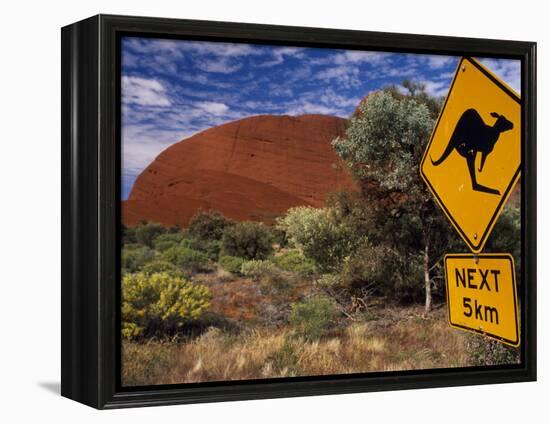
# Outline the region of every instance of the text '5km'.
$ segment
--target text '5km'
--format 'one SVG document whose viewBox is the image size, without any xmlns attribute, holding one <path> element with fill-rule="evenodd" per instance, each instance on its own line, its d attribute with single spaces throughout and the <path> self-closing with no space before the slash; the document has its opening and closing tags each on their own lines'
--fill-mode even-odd
<svg viewBox="0 0 550 424">
<path fill-rule="evenodd" d="M 466 254 L 450 254 L 445 257 L 445 266 L 449 315 L 449 320 L 452 327 L 484 334 L 505 343 L 515 346 L 519 345 L 519 333 L 516 288 L 513 258 L 507 254 L 481 254 L 477 256 Z"/>
</svg>

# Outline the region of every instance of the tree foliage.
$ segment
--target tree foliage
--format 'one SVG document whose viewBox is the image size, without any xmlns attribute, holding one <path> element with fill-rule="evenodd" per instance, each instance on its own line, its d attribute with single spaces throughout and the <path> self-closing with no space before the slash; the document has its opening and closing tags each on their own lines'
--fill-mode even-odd
<svg viewBox="0 0 550 424">
<path fill-rule="evenodd" d="M 443 215 L 433 200 L 419 174 L 419 165 L 434 124 L 434 115 L 426 104 L 427 95 L 416 92 L 407 96 L 390 89 L 371 94 L 361 103 L 358 113 L 352 116 L 345 135 L 334 140 L 333 145 L 340 156 L 345 160 L 361 187 L 361 199 L 341 198 L 340 210 L 361 222 L 361 230 L 366 232 L 372 245 L 383 246 L 393 252 L 414 270 L 423 269 L 427 311 L 431 306 L 431 290 L 437 282 L 442 255 L 456 239 Z M 400 284 L 407 282 L 401 278 Z M 422 280 L 417 283 L 422 288 Z"/>
<path fill-rule="evenodd" d="M 151 248 L 153 247 L 153 240 L 158 236 L 167 232 L 166 228 L 162 225 L 157 223 L 149 222 L 142 222 L 141 224 L 134 228 L 134 235 L 136 242 L 142 244 Z"/>
<path fill-rule="evenodd" d="M 353 251 L 360 241 L 355 231 L 345 220 L 340 217 L 335 209 L 329 208 L 317 208 L 301 206 L 290 209 L 285 216 L 278 218 L 276 225 L 286 233 L 290 245 L 300 249 L 306 257 L 314 260 L 321 272 L 332 272 L 340 269 L 344 259 Z"/>
<path fill-rule="evenodd" d="M 235 256 L 247 259 L 265 259 L 272 251 L 272 240 L 270 231 L 261 223 L 247 221 L 243 221 L 225 229 L 222 240 L 222 255 L 229 256 Z"/>
<path fill-rule="evenodd" d="M 427 107 L 410 98 L 398 99 L 388 92 L 382 91 L 370 95 L 366 100 L 362 102 L 359 109 L 361 113 L 352 117 L 344 138 L 338 138 L 334 140 L 333 145 L 340 156 L 351 165 L 350 169 L 359 180 L 373 180 L 377 182 L 382 190 L 390 192 L 426 192 L 418 183 L 418 169 L 423 152 L 430 135 L 434 122 Z"/>
<path fill-rule="evenodd" d="M 190 235 L 196 239 L 205 240 L 221 240 L 225 229 L 235 224 L 234 222 L 224 217 L 224 215 L 217 211 L 209 210 L 211 211 L 199 211 L 192 217 L 189 223 L 188 228 Z"/>
</svg>

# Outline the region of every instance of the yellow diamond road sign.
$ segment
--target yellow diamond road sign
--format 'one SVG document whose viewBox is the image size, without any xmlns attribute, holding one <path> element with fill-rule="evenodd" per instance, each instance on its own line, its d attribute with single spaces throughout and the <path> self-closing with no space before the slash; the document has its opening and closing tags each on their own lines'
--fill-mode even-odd
<svg viewBox="0 0 550 424">
<path fill-rule="evenodd" d="M 519 95 L 473 58 L 462 58 L 458 66 L 447 97 L 422 160 L 420 168 L 422 177 L 445 214 L 473 252 L 481 251 L 504 205 L 520 176 L 521 154 L 521 101 Z"/>
<path fill-rule="evenodd" d="M 517 297 L 513 257 L 508 254 L 482 254 L 475 256 L 471 254 L 447 254 L 445 258 L 445 272 L 447 287 L 447 301 L 449 322 L 452 327 L 473 332 L 479 333 L 513 346 L 520 346 Z"/>
</svg>

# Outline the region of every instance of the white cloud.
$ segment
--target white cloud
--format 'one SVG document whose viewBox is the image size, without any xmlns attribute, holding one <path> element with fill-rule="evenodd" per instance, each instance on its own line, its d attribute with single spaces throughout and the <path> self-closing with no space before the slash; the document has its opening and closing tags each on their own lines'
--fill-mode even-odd
<svg viewBox="0 0 550 424">
<path fill-rule="evenodd" d="M 453 63 L 457 60 L 455 57 L 449 56 L 438 56 L 434 55 L 432 56 L 427 56 L 427 63 L 430 68 L 435 69 L 440 69 L 447 66 L 452 64 Z"/>
<path fill-rule="evenodd" d="M 301 58 L 303 57 L 303 48 L 291 47 L 276 47 L 271 50 L 272 59 L 262 63 L 257 66 L 262 67 L 268 67 L 275 66 L 284 62 L 286 56 L 290 57 Z"/>
<path fill-rule="evenodd" d="M 453 78 L 455 72 L 443 72 L 436 77 L 439 79 L 448 79 L 446 80 Z"/>
<path fill-rule="evenodd" d="M 499 77 L 518 93 L 521 93 L 521 63 L 519 60 L 501 59 L 492 59 L 484 58 L 479 61 Z"/>
<path fill-rule="evenodd" d="M 125 39 L 125 46 L 136 52 L 144 54 L 158 54 L 169 55 L 173 57 L 181 57 L 186 53 L 196 53 L 202 55 L 210 55 L 231 57 L 260 54 L 263 53 L 259 49 L 249 44 L 229 43 L 225 43 L 201 41 L 184 41 L 156 39 L 131 38 Z"/>
<path fill-rule="evenodd" d="M 356 64 L 363 63 L 367 63 L 371 64 L 376 65 L 380 64 L 386 61 L 390 56 L 390 53 L 373 52 L 359 51 L 350 50 L 339 54 L 334 58 L 334 63 L 341 65 L 345 65 L 351 63 Z"/>
<path fill-rule="evenodd" d="M 359 70 L 357 67 L 347 66 L 338 66 L 325 69 L 315 74 L 315 77 L 324 81 L 329 81 L 335 79 L 344 86 L 348 87 L 357 86 L 360 84 L 359 75 Z"/>
<path fill-rule="evenodd" d="M 447 95 L 450 86 L 450 82 L 446 81 L 439 81 L 423 80 L 417 81 L 424 85 L 426 92 L 430 95 L 434 97 L 443 97 Z"/>
<path fill-rule="evenodd" d="M 222 115 L 226 114 L 229 110 L 229 107 L 223 103 L 213 102 L 199 102 L 195 104 L 197 105 L 196 106 L 204 111 L 214 115 Z"/>
<path fill-rule="evenodd" d="M 350 97 L 343 96 L 336 93 L 333 89 L 328 89 L 319 96 L 319 101 L 326 105 L 333 106 L 340 108 L 355 107 L 360 103 L 361 98 L 356 96 Z"/>
<path fill-rule="evenodd" d="M 334 108 L 318 104 L 312 103 L 307 101 L 302 103 L 294 105 L 287 110 L 284 114 L 298 116 L 296 115 L 311 114 L 337 115 L 341 112 L 336 108 Z"/>
<path fill-rule="evenodd" d="M 295 94 L 294 93 L 293 89 L 289 87 L 282 87 L 277 84 L 271 84 L 269 87 L 269 93 L 271 96 L 278 97 L 291 97 Z"/>
<path fill-rule="evenodd" d="M 171 145 L 191 135 L 190 133 L 185 133 L 180 130 L 169 130 L 159 129 L 156 125 L 136 124 L 124 125 L 122 128 L 122 144 L 123 148 L 122 155 L 124 173 L 130 175 L 137 175 L 156 158 L 158 154 Z"/>
<path fill-rule="evenodd" d="M 263 53 L 259 48 L 249 44 L 229 43 L 210 42 L 200 41 L 187 41 L 180 44 L 181 50 L 191 51 L 200 54 L 208 54 L 225 57 L 230 57 L 254 55 L 263 54 Z"/>
<path fill-rule="evenodd" d="M 273 112 L 281 110 L 281 105 L 277 103 L 269 101 L 260 101 L 250 100 L 241 103 L 241 106 L 247 109 L 252 109 L 253 112 L 260 110 L 263 110 Z"/>
<path fill-rule="evenodd" d="M 157 39 L 148 39 L 129 37 L 124 39 L 124 47 L 129 49 L 134 52 L 139 53 L 147 57 L 151 54 L 159 54 L 181 57 L 181 43 L 175 40 Z"/>
<path fill-rule="evenodd" d="M 164 86 L 157 80 L 131 76 L 122 76 L 122 99 L 125 104 L 136 104 L 144 106 L 170 106 L 171 102 L 167 96 Z"/>
<path fill-rule="evenodd" d="M 217 58 L 219 59 L 197 61 L 196 64 L 201 70 L 212 73 L 223 73 L 225 74 L 232 73 L 238 70 L 242 67 L 242 64 L 236 63 L 232 64 L 230 60 L 226 58 Z"/>
</svg>

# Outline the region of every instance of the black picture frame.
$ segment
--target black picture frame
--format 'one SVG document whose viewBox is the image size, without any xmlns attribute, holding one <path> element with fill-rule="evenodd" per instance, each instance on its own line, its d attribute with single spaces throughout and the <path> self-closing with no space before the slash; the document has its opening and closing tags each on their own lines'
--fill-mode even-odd
<svg viewBox="0 0 550 424">
<path fill-rule="evenodd" d="M 188 20 L 102 15 L 98 15 L 64 27 L 61 32 L 62 56 L 61 128 L 62 156 L 62 350 L 61 395 L 99 409 L 328 394 L 529 381 L 536 381 L 536 43 L 528 42 L 310 28 Z M 120 385 L 120 331 L 119 327 L 120 273 L 120 129 L 119 39 L 124 34 L 232 42 L 244 42 L 433 54 L 509 58 L 521 59 L 522 127 L 522 202 L 521 312 L 521 365 L 494 367 L 442 369 L 247 381 L 125 388 Z"/>
</svg>

